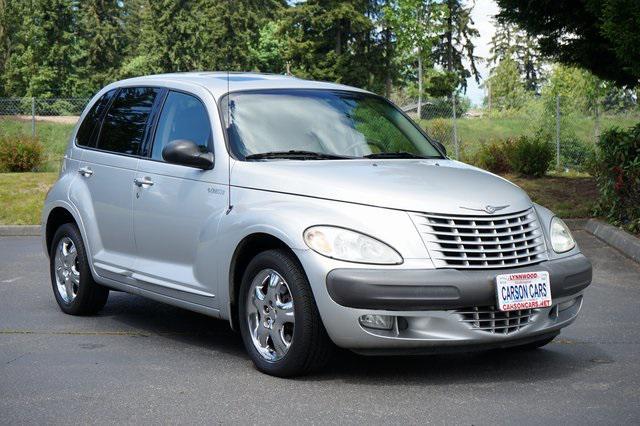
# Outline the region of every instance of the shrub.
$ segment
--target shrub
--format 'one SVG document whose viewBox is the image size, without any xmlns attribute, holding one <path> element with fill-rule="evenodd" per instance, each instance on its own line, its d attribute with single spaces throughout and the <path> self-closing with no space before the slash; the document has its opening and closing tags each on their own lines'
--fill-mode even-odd
<svg viewBox="0 0 640 426">
<path fill-rule="evenodd" d="M 596 213 L 606 216 L 609 221 L 616 225 L 620 225 L 634 232 L 640 232 L 640 123 L 626 131 L 619 128 L 612 128 L 602 133 L 598 142 L 595 169 L 596 182 L 599 190 L 600 196 Z"/>
<path fill-rule="evenodd" d="M 450 119 L 440 118 L 434 118 L 436 119 L 429 120 L 424 123 L 427 134 L 433 138 L 441 142 L 446 145 L 452 140 L 453 131 L 452 124 Z"/>
<path fill-rule="evenodd" d="M 539 136 L 535 137 L 521 136 L 513 143 L 512 147 L 509 151 L 510 162 L 513 170 L 521 175 L 528 177 L 542 177 L 548 169 L 551 161 L 554 157 L 554 153 L 553 146 L 547 142 L 545 138 Z"/>
<path fill-rule="evenodd" d="M 64 100 L 57 100 L 51 105 L 50 110 L 48 115 L 55 115 L 66 116 L 71 115 L 78 114 L 77 109 L 71 102 Z"/>
<path fill-rule="evenodd" d="M 10 136 L 0 136 L 0 170 L 8 172 L 25 172 L 32 171 L 41 165 L 44 157 L 44 148 L 37 138 L 23 135 L 12 135 Z"/>
<path fill-rule="evenodd" d="M 510 138 L 506 140 L 494 140 L 488 143 L 482 145 L 475 157 L 474 162 L 477 166 L 497 174 L 508 173 L 512 171 L 512 167 L 510 159 L 514 143 Z"/>
<path fill-rule="evenodd" d="M 595 148 L 590 144 L 588 144 L 574 137 L 568 137 L 560 139 L 560 150 L 561 166 L 578 171 L 587 171 L 589 167 L 589 161 L 593 154 Z"/>
</svg>

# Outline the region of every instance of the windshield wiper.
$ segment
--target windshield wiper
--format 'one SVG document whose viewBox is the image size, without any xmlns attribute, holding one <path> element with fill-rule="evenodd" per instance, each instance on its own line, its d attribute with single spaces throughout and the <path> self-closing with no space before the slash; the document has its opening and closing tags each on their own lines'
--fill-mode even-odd
<svg viewBox="0 0 640 426">
<path fill-rule="evenodd" d="M 333 154 L 300 150 L 291 150 L 287 151 L 275 151 L 246 155 L 245 160 L 272 159 L 300 159 L 304 160 L 309 159 L 315 160 L 330 159 L 347 159 L 352 157 L 341 156 Z"/>
<path fill-rule="evenodd" d="M 398 152 L 384 152 L 368 154 L 363 156 L 362 158 L 377 159 L 421 159 L 442 158 L 438 156 L 424 156 L 404 151 L 400 151 Z"/>
</svg>

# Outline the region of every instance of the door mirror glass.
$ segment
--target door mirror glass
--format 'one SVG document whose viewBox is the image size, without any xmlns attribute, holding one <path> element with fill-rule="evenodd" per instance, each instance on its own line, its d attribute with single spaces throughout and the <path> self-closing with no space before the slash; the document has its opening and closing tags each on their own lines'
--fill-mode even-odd
<svg viewBox="0 0 640 426">
<path fill-rule="evenodd" d="M 181 139 L 169 142 L 162 150 L 162 156 L 165 162 L 186 166 L 199 168 L 205 170 L 213 169 L 214 159 L 213 153 L 205 151 L 202 146 L 198 146 L 195 142 L 188 140 Z"/>
</svg>

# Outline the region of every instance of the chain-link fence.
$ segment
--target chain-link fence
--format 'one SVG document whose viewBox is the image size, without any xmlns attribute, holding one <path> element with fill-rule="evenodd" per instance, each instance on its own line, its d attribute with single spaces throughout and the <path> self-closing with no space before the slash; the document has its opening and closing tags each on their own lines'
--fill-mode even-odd
<svg viewBox="0 0 640 426">
<path fill-rule="evenodd" d="M 576 99 L 557 96 L 545 98 L 538 97 L 525 102 L 517 108 L 504 108 L 488 105 L 481 107 L 473 107 L 465 104 L 454 98 L 448 98 L 423 101 L 418 115 L 418 102 L 406 104 L 402 109 L 421 124 L 430 136 L 444 144 L 450 156 L 471 163 L 484 144 L 516 139 L 522 136 L 541 138 L 554 146 L 555 155 L 554 166 L 558 169 L 582 170 L 600 135 L 605 129 L 616 126 L 624 129 L 640 122 L 640 106 L 637 101 L 622 105 L 618 104 L 614 105 L 607 99 Z"/>
<path fill-rule="evenodd" d="M 28 126 L 33 136 L 37 136 L 38 123 L 44 123 L 74 124 L 82 112 L 89 99 L 85 98 L 52 98 L 48 99 L 34 98 L 0 98 L 0 120 L 5 121 L 4 126 L 0 122 L 0 126 L 5 127 L 11 126 L 10 122 L 21 123 L 21 130 Z"/>
</svg>

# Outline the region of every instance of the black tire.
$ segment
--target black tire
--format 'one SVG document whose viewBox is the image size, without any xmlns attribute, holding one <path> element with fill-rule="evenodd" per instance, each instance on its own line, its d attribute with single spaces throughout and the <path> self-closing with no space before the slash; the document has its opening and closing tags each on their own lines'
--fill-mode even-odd
<svg viewBox="0 0 640 426">
<path fill-rule="evenodd" d="M 107 301 L 109 293 L 109 289 L 100 285 L 94 281 L 91 271 L 89 267 L 87 255 L 80 232 L 76 225 L 71 223 L 65 223 L 57 229 L 52 241 L 50 256 L 50 272 L 53 291 L 56 301 L 63 312 L 72 315 L 89 315 L 94 314 L 104 307 Z M 75 298 L 69 302 L 66 301 L 58 288 L 56 277 L 56 272 L 55 257 L 60 241 L 65 237 L 70 239 L 75 247 L 77 253 L 75 263 L 75 269 L 80 273 L 79 282 L 76 287 L 77 291 Z"/>
<path fill-rule="evenodd" d="M 328 336 L 321 319 L 308 281 L 302 267 L 294 256 L 287 251 L 278 249 L 265 251 L 257 255 L 249 264 L 244 273 L 240 290 L 238 315 L 239 325 L 246 350 L 258 370 L 267 374 L 280 377 L 289 377 L 307 374 L 318 370 L 327 364 L 334 351 L 334 345 Z M 249 329 L 246 304 L 253 279 L 264 269 L 273 269 L 286 281 L 291 292 L 295 322 L 292 341 L 288 350 L 281 359 L 274 361 L 267 360 L 260 354 L 254 345 Z"/>
</svg>

